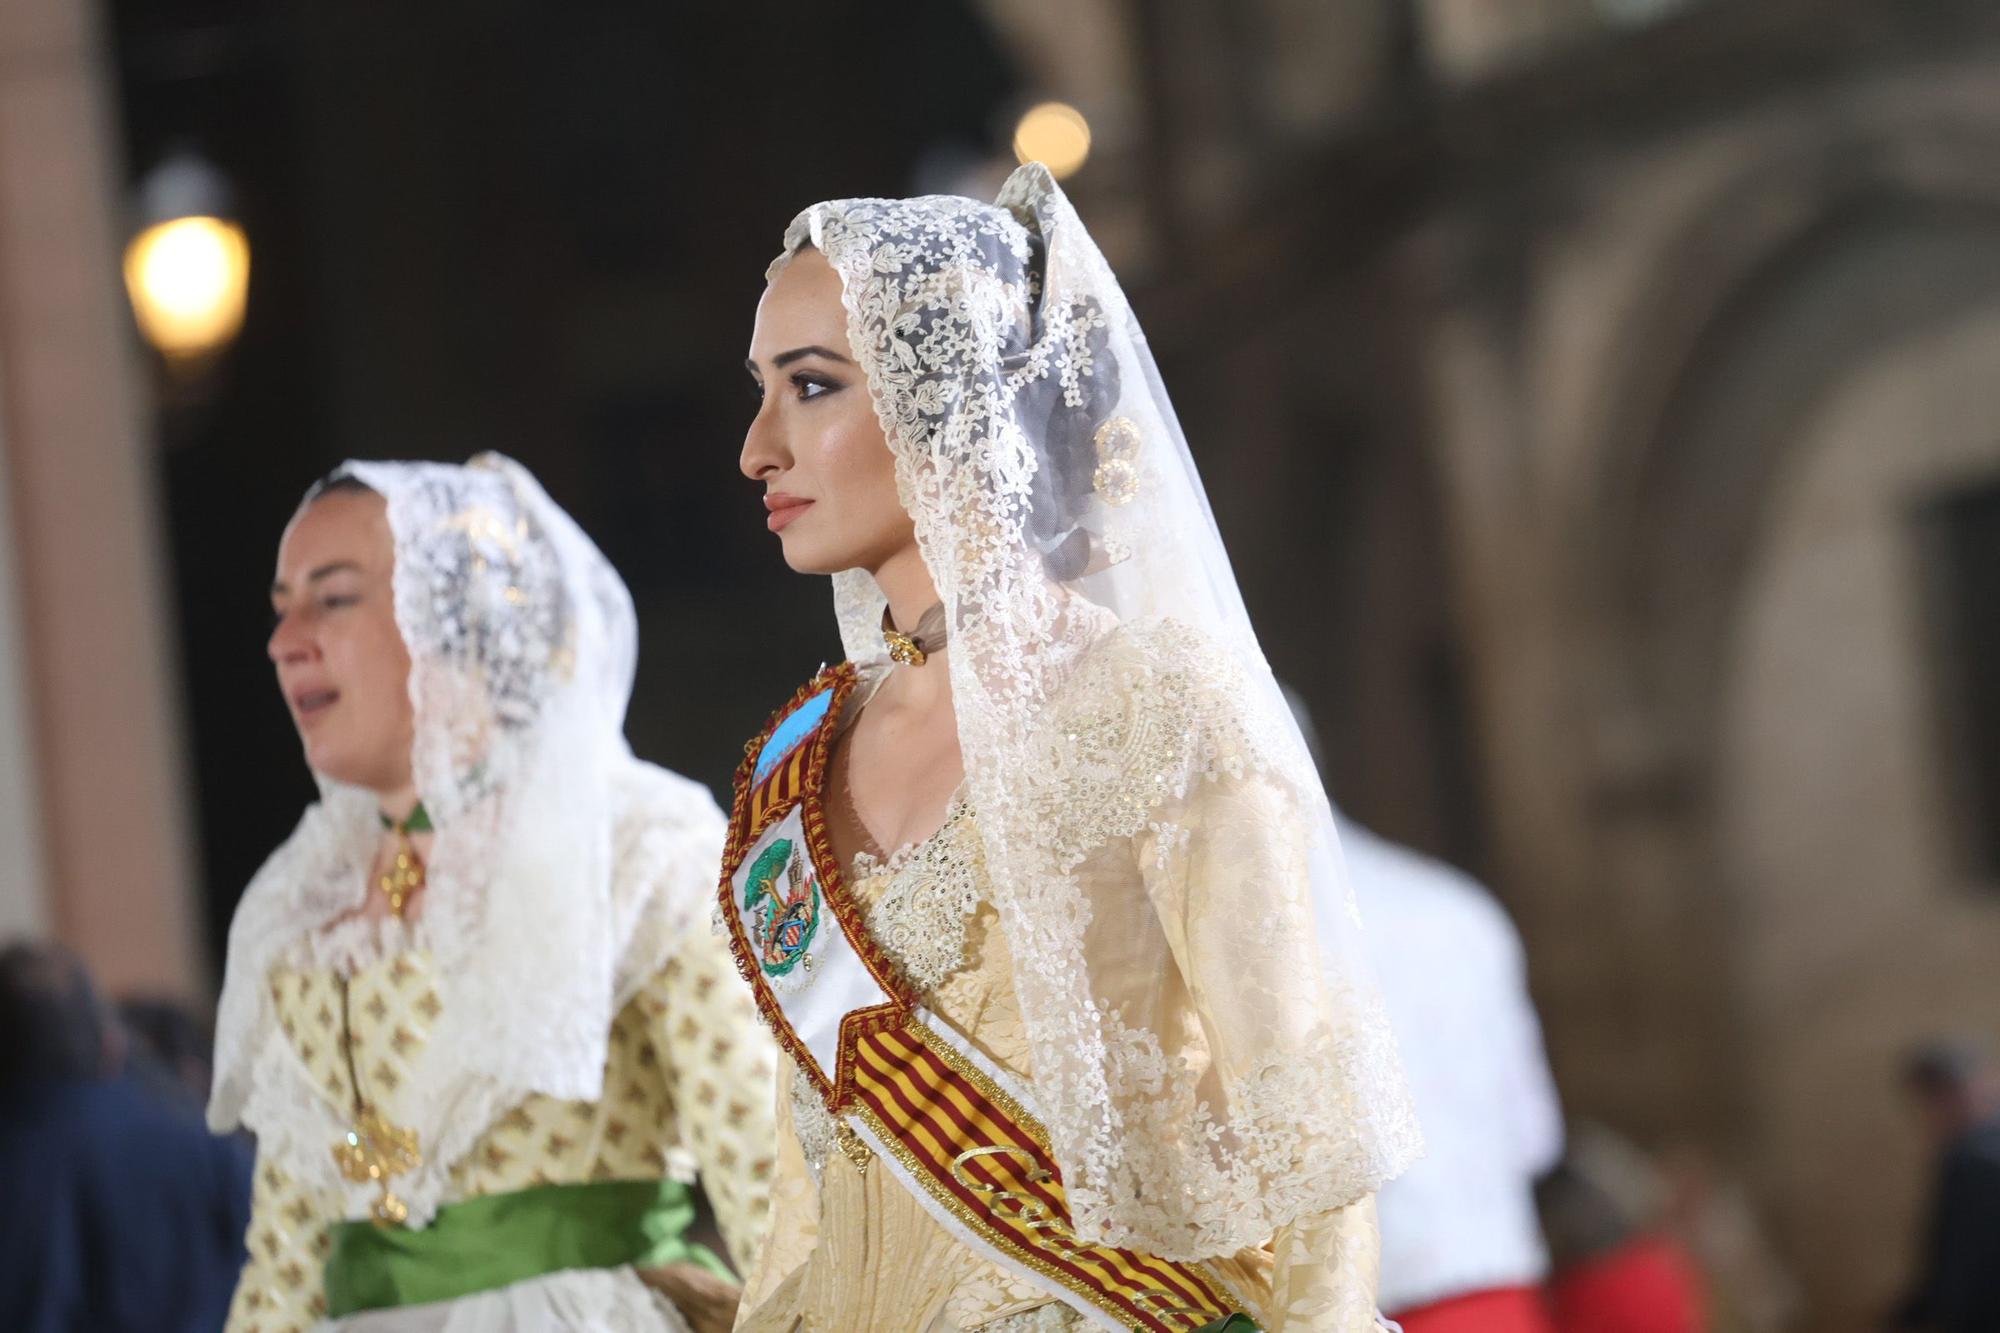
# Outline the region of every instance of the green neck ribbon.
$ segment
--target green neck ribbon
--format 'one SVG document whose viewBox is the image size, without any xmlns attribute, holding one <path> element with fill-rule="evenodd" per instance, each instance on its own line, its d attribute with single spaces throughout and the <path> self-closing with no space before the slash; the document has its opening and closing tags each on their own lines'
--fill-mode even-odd
<svg viewBox="0 0 2000 1333">
<path fill-rule="evenodd" d="M 433 831 L 433 824 L 424 804 L 420 800 L 412 810 L 409 816 L 399 824 L 386 813 L 378 810 L 378 817 L 384 830 L 393 830 L 406 835 Z"/>
</svg>

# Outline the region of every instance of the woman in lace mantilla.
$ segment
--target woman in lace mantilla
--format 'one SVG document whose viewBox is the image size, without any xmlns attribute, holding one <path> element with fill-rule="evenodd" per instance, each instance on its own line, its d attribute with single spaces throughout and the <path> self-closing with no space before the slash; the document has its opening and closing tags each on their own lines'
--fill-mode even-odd
<svg viewBox="0 0 2000 1333">
<path fill-rule="evenodd" d="M 229 1333 L 300 1333 L 304 1330 L 684 1330 L 728 1327 L 736 1282 L 714 1255 L 684 1239 L 697 1175 L 738 1264 L 752 1261 L 765 1223 L 771 1167 L 770 1109 L 746 1091 L 770 1080 L 774 1053 L 709 926 L 707 903 L 722 820 L 705 788 L 632 756 L 621 734 L 637 651 L 631 598 L 610 564 L 517 463 L 487 454 L 466 465 L 350 463 L 307 495 L 280 546 L 270 656 L 322 795 L 249 885 L 232 924 L 209 1121 L 218 1132 L 247 1127 L 259 1141 L 247 1262 L 233 1302 Z"/>
<path fill-rule="evenodd" d="M 1376 1329 L 1373 1191 L 1416 1153 L 1419 1137 L 1359 934 L 1326 798 L 1251 630 L 1189 454 L 1132 311 L 1071 207 L 1042 167 L 1028 165 L 991 206 L 956 197 L 824 202 L 793 221 L 758 311 L 748 365 L 763 397 L 741 456 L 792 569 L 831 575 L 848 665 L 806 688 L 746 759 L 724 888 L 725 917 L 738 904 L 739 960 L 784 1041 L 791 1015 L 810 1024 L 813 988 L 838 968 L 825 923 L 798 925 L 820 880 L 843 890 L 945 1060 L 954 1050 L 1033 1106 L 1049 1159 L 1063 1197 L 1045 1206 L 996 1189 L 1066 1256 L 1121 1247 L 1109 1265 L 1196 1274 L 1265 1330 Z M 799 1037 L 779 1067 L 780 1145 L 770 1241 L 746 1285 L 739 1330 L 1016 1330 L 1131 1326 L 1022 1246 L 993 1241 L 941 1171 L 924 1177 L 833 1071 L 818 1070 Z M 827 865 L 780 902 L 739 863 L 786 828 L 765 826 L 799 783 L 814 783 L 805 830 L 822 821 Z M 1148 1327 L 1191 1328 L 1213 1320 L 1145 1296 Z M 830 708 L 823 753 L 784 749 L 815 708 Z"/>
</svg>

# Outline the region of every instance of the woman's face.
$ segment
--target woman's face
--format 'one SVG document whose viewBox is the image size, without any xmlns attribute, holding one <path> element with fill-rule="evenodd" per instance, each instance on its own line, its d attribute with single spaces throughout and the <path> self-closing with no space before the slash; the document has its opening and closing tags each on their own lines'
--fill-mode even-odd
<svg viewBox="0 0 2000 1333">
<path fill-rule="evenodd" d="M 798 572 L 828 574 L 858 567 L 872 572 L 914 544 L 914 525 L 897 498 L 893 458 L 847 338 L 840 278 L 818 250 L 800 250 L 772 281 L 759 304 L 747 366 L 762 400 L 744 443 L 739 465 L 746 476 L 764 485 L 768 527 L 778 535 L 787 563 Z"/>
<path fill-rule="evenodd" d="M 333 491 L 315 500 L 293 520 L 282 538 L 271 596 L 276 622 L 268 647 L 281 689 L 301 738 L 309 767 L 330 779 L 387 794 L 402 791 L 411 781 L 413 711 L 408 688 L 410 658 L 395 621 L 391 577 L 395 552 L 383 497 L 369 491 Z"/>
</svg>

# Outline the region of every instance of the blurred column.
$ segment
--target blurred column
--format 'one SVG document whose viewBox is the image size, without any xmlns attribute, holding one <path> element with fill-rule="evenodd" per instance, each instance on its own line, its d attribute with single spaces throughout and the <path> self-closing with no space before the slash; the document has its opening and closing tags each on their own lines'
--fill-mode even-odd
<svg viewBox="0 0 2000 1333">
<path fill-rule="evenodd" d="M 118 281 L 118 196 L 108 86 L 94 6 L 75 0 L 6 0 L 0 7 L 0 418 L 10 522 L 2 524 L 19 592 L 21 678 L 32 752 L 29 782 L 38 798 L 43 922 L 87 959 L 108 986 L 194 995 L 201 986 L 193 918 L 193 868 L 182 798 L 184 767 L 173 707 L 175 678 L 168 628 L 169 590 L 134 342 Z M 0 764 L 22 762 L 11 732 Z M 11 840 L 3 853 L 11 876 L 16 859 Z M 15 804 L 7 818 L 33 818 Z"/>
<path fill-rule="evenodd" d="M 26 677 L 27 659 L 19 606 L 17 561 L 7 482 L 6 409 L 0 399 L 0 940 L 22 935 L 42 935 L 49 927 L 46 883 L 34 749 L 29 729 L 29 701 Z M 6 381 L 5 366 L 0 365 L 0 388 Z"/>
</svg>

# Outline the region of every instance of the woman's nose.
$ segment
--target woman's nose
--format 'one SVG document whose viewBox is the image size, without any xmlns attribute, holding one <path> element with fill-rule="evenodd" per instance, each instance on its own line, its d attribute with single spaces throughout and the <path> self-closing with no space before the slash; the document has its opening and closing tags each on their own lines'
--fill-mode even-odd
<svg viewBox="0 0 2000 1333">
<path fill-rule="evenodd" d="M 772 396 L 766 395 L 747 431 L 739 462 L 740 469 L 747 478 L 761 481 L 785 470 L 790 465 L 790 458 L 784 442 L 782 425 Z"/>
<path fill-rule="evenodd" d="M 267 643 L 267 650 L 271 660 L 280 665 L 309 659 L 314 649 L 311 634 L 296 612 L 288 612 L 280 617 Z"/>
</svg>

